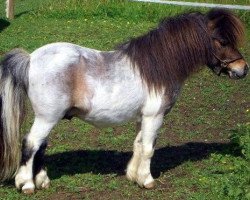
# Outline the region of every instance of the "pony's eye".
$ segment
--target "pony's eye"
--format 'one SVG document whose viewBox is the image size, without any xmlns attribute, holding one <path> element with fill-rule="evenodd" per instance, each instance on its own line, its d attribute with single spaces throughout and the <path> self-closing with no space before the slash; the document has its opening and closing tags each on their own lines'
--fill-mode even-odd
<svg viewBox="0 0 250 200">
<path fill-rule="evenodd" d="M 230 43 L 226 40 L 220 40 L 221 47 L 222 45 L 223 47 L 228 45 Z"/>
</svg>

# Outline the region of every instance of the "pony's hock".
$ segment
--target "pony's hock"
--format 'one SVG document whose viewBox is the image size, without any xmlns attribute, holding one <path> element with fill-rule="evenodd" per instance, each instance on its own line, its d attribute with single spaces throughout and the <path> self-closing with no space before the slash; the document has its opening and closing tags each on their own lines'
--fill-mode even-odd
<svg viewBox="0 0 250 200">
<path fill-rule="evenodd" d="M 26 193 L 33 193 L 36 188 L 48 188 L 50 181 L 44 166 L 44 154 L 47 138 L 51 130 L 61 119 L 66 118 L 78 117 L 96 126 L 109 126 L 128 121 L 132 119 L 137 121 L 139 128 L 134 144 L 133 155 L 128 165 L 126 173 L 129 180 L 137 182 L 141 186 L 147 188 L 154 188 L 154 180 L 150 171 L 150 164 L 154 151 L 154 146 L 158 131 L 162 124 L 164 115 L 170 111 L 177 98 L 183 83 L 190 74 L 196 71 L 202 66 L 206 65 L 217 74 L 228 74 L 230 78 L 244 78 L 248 71 L 248 65 L 237 49 L 244 36 L 243 24 L 238 17 L 226 10 L 216 9 L 204 14 L 198 12 L 181 14 L 181 15 L 163 20 L 157 27 L 146 34 L 131 40 L 121 45 L 115 51 L 105 52 L 87 48 L 68 43 L 54 43 L 41 47 L 30 54 L 20 49 L 13 50 L 5 56 L 1 63 L 1 85 L 0 92 L 1 98 L 0 177 L 2 181 L 12 177 L 16 171 L 15 181 L 16 187 Z M 25 94 L 30 99 L 35 115 L 35 119 L 31 129 L 23 141 L 22 155 L 19 160 L 20 151 L 18 147 L 19 141 L 19 131 L 22 117 Z"/>
</svg>

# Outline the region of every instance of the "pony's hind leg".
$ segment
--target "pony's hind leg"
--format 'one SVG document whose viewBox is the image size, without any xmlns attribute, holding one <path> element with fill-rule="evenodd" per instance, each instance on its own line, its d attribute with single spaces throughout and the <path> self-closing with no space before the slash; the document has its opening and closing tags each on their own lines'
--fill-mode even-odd
<svg viewBox="0 0 250 200">
<path fill-rule="evenodd" d="M 48 188 L 50 183 L 50 180 L 44 167 L 44 156 L 47 145 L 47 141 L 46 141 L 44 142 L 43 142 L 39 149 L 36 153 L 34 157 L 33 176 L 35 177 L 34 179 L 36 188 L 41 189 Z"/>
<path fill-rule="evenodd" d="M 46 147 L 46 139 L 50 131 L 54 127 L 58 120 L 49 120 L 44 117 L 36 117 L 29 134 L 26 135 L 23 141 L 22 148 L 22 153 L 21 164 L 15 178 L 15 183 L 17 188 L 20 189 L 25 193 L 33 193 L 35 188 L 35 184 L 38 184 L 39 187 L 47 187 L 49 183 L 49 180 L 45 171 L 41 167 L 41 165 L 37 162 L 40 162 Z M 38 177 L 34 177 L 34 172 L 36 172 Z M 34 183 L 34 178 L 35 180 L 36 183 Z"/>
</svg>

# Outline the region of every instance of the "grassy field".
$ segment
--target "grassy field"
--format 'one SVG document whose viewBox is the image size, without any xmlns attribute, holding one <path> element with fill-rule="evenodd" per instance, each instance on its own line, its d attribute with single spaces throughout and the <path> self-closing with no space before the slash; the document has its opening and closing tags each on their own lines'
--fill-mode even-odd
<svg viewBox="0 0 250 200">
<path fill-rule="evenodd" d="M 134 123 L 130 123 L 117 127 L 99 130 L 77 119 L 70 121 L 61 121 L 51 134 L 49 146 L 46 153 L 46 163 L 49 175 L 52 181 L 51 186 L 48 190 L 38 191 L 32 196 L 26 196 L 20 193 L 15 189 L 13 180 L 0 184 L 0 199 L 132 199 L 157 199 L 238 200 L 250 199 L 250 129 L 249 118 L 250 114 L 249 75 L 246 79 L 238 81 L 230 80 L 226 77 L 216 77 L 207 68 L 190 78 L 185 84 L 181 95 L 176 105 L 170 114 L 166 116 L 158 141 L 152 164 L 153 175 L 157 180 L 157 187 L 152 190 L 141 189 L 137 185 L 126 180 L 124 171 L 127 163 L 132 154 L 132 146 L 135 135 Z M 92 0 L 36 0 L 16 0 L 16 18 L 12 21 L 8 21 L 4 16 L 4 1 L 1 0 L 0 11 L 0 56 L 15 47 L 21 47 L 26 49 L 30 52 L 39 47 L 48 43 L 62 41 L 75 43 L 84 46 L 104 50 L 111 50 L 116 45 L 133 37 L 141 34 L 156 26 L 160 19 L 183 12 L 197 9 L 184 7 L 105 0 L 100 1 Z M 250 12 L 242 11 L 235 11 L 246 24 L 247 36 L 244 48 L 241 49 L 246 59 L 250 62 Z M 27 132 L 32 123 L 32 113 L 30 108 L 27 119 L 22 129 L 23 133 Z M 227 3 L 234 3 L 239 1 L 228 0 Z M 204 13 L 207 9 L 198 9 Z"/>
</svg>

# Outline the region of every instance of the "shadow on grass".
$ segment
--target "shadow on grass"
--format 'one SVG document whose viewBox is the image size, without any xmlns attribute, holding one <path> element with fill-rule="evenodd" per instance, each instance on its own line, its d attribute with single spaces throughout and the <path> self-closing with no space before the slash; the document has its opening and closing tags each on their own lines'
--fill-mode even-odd
<svg viewBox="0 0 250 200">
<path fill-rule="evenodd" d="M 0 32 L 1 32 L 10 25 L 10 22 L 4 19 L 0 19 Z"/>
<path fill-rule="evenodd" d="M 28 11 L 24 11 L 20 13 L 15 15 L 15 18 L 18 18 L 22 16 L 23 15 L 29 14 L 29 13 L 33 11 L 34 10 L 30 10 Z"/>
<path fill-rule="evenodd" d="M 111 174 L 124 175 L 127 164 L 132 155 L 132 152 L 123 152 L 104 150 L 83 150 L 81 151 L 73 151 L 60 153 L 51 155 L 46 157 L 46 164 L 48 168 L 48 172 L 51 179 L 57 179 L 64 175 L 71 175 L 91 172 L 95 174 Z M 222 153 L 231 146 L 231 144 L 217 143 L 188 143 L 178 146 L 173 146 L 161 148 L 156 150 L 153 158 L 151 167 L 152 173 L 155 178 L 159 176 L 161 172 L 165 172 L 187 161 L 196 161 L 201 160 L 207 158 L 210 154 L 214 152 L 218 152 Z"/>
</svg>

